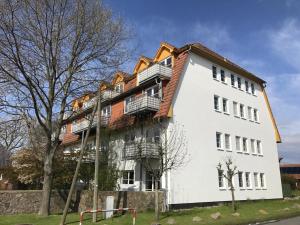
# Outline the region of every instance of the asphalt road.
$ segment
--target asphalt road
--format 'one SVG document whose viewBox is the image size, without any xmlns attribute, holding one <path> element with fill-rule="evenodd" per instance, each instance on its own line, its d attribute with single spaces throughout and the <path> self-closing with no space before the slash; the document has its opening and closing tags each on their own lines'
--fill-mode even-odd
<svg viewBox="0 0 300 225">
<path fill-rule="evenodd" d="M 300 217 L 295 217 L 293 218 L 287 219 L 278 221 L 278 222 L 271 223 L 267 223 L 270 225 L 300 225 Z"/>
</svg>

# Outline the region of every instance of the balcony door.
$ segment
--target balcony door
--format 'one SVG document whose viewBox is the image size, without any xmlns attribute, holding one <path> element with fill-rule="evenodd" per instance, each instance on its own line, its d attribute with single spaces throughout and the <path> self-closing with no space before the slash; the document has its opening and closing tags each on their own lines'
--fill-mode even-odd
<svg viewBox="0 0 300 225">
<path fill-rule="evenodd" d="M 154 85 L 156 86 L 153 86 L 147 89 L 146 90 L 145 92 L 147 96 L 149 96 L 159 98 L 160 96 L 159 85 Z"/>
<path fill-rule="evenodd" d="M 153 175 L 152 176 L 152 172 L 146 171 L 145 182 L 145 190 L 148 191 L 155 191 L 155 179 Z M 158 184 L 158 189 L 161 189 L 161 183 L 159 179 Z"/>
</svg>

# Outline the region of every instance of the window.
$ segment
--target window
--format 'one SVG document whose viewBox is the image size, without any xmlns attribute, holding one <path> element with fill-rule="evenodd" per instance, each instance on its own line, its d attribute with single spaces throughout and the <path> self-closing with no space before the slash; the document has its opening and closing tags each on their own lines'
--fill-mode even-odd
<svg viewBox="0 0 300 225">
<path fill-rule="evenodd" d="M 241 140 L 241 137 L 237 136 L 235 137 L 236 143 L 236 151 L 241 151 L 241 142 L 240 144 Z"/>
<path fill-rule="evenodd" d="M 104 107 L 103 107 L 101 111 L 101 115 L 104 116 L 110 116 L 111 114 L 111 106 L 109 105 Z"/>
<path fill-rule="evenodd" d="M 217 132 L 216 133 L 216 145 L 218 149 L 221 149 L 222 148 L 221 133 Z"/>
<path fill-rule="evenodd" d="M 122 178 L 122 184 L 134 184 L 134 172 L 133 170 L 129 170 L 127 171 L 123 171 Z"/>
<path fill-rule="evenodd" d="M 229 134 L 225 134 L 225 148 L 228 150 L 232 149 L 231 148 L 230 139 L 230 135 Z"/>
<path fill-rule="evenodd" d="M 213 78 L 216 79 L 217 79 L 217 67 L 216 66 L 212 66 L 212 70 Z"/>
<path fill-rule="evenodd" d="M 245 183 L 247 188 L 251 188 L 251 187 L 250 172 L 246 172 L 245 175 Z"/>
<path fill-rule="evenodd" d="M 146 140 L 147 142 L 156 143 L 160 143 L 160 130 L 157 128 L 149 128 L 151 129 L 147 129 L 146 132 Z"/>
<path fill-rule="evenodd" d="M 147 171 L 146 172 L 145 185 L 146 191 L 154 191 L 155 189 L 155 177 L 153 176 L 153 172 Z M 159 179 L 158 182 L 158 191 L 161 187 L 161 183 Z M 155 170 L 154 172 L 156 172 Z"/>
<path fill-rule="evenodd" d="M 252 154 L 256 154 L 255 147 L 255 140 L 253 139 L 251 139 L 250 143 L 251 141 L 251 152 Z"/>
<path fill-rule="evenodd" d="M 225 188 L 224 176 L 223 175 L 223 170 L 218 170 L 218 180 L 219 188 Z"/>
<path fill-rule="evenodd" d="M 241 118 L 245 118 L 245 112 L 244 108 L 245 108 L 243 104 L 240 104 L 240 114 Z"/>
<path fill-rule="evenodd" d="M 232 73 L 231 75 L 231 84 L 234 88 L 235 86 L 235 77 Z"/>
<path fill-rule="evenodd" d="M 238 172 L 238 175 L 239 187 L 242 188 L 244 187 L 243 180 L 243 172 Z"/>
<path fill-rule="evenodd" d="M 135 133 L 133 132 L 132 132 L 125 134 L 125 135 L 124 139 L 125 143 L 131 143 L 135 141 Z"/>
<path fill-rule="evenodd" d="M 169 57 L 165 59 L 160 62 L 160 65 L 167 66 L 165 67 L 170 67 L 171 69 L 172 65 L 172 59 L 173 58 Z"/>
<path fill-rule="evenodd" d="M 225 82 L 225 71 L 221 69 L 220 71 L 221 75 L 221 81 L 224 82 Z"/>
<path fill-rule="evenodd" d="M 239 77 L 237 77 L 238 89 L 241 89 L 241 78 Z"/>
<path fill-rule="evenodd" d="M 243 152 L 248 152 L 247 145 L 247 138 L 244 138 L 242 139 L 243 143 Z"/>
<path fill-rule="evenodd" d="M 260 186 L 261 188 L 265 188 L 265 177 L 264 173 L 260 173 Z"/>
<path fill-rule="evenodd" d="M 259 188 L 258 174 L 256 171 L 254 174 L 254 184 L 255 188 Z"/>
<path fill-rule="evenodd" d="M 255 86 L 252 82 L 251 84 L 251 92 L 254 96 L 255 94 Z"/>
<path fill-rule="evenodd" d="M 124 84 L 123 83 L 119 83 L 115 85 L 115 91 L 118 93 L 122 93 L 123 91 Z"/>
<path fill-rule="evenodd" d="M 220 111 L 219 100 L 219 96 L 214 95 L 214 108 L 216 111 Z"/>
<path fill-rule="evenodd" d="M 248 118 L 251 122 L 253 120 L 252 115 L 252 107 L 249 107 L 248 105 Z"/>
<path fill-rule="evenodd" d="M 257 109 L 253 109 L 253 111 L 254 121 L 257 122 L 259 121 L 258 116 L 258 110 Z"/>
<path fill-rule="evenodd" d="M 248 92 L 249 92 L 249 85 L 248 81 L 245 81 L 245 91 Z"/>
<path fill-rule="evenodd" d="M 157 97 L 157 99 L 160 95 L 159 94 L 159 87 L 160 86 L 157 85 L 153 86 L 145 90 L 145 93 L 148 95 L 146 96 Z"/>
<path fill-rule="evenodd" d="M 257 154 L 261 155 L 262 153 L 261 145 L 261 141 L 257 140 L 257 147 L 256 145 L 257 149 Z"/>
<path fill-rule="evenodd" d="M 224 98 L 223 98 L 222 102 L 223 110 L 224 113 L 229 113 L 228 106 L 228 99 Z"/>
<path fill-rule="evenodd" d="M 237 102 L 233 102 L 233 108 L 234 116 L 237 116 L 238 118 L 238 103 Z"/>
<path fill-rule="evenodd" d="M 128 111 L 128 107 L 130 107 L 129 103 L 133 102 L 134 100 L 134 96 L 130 96 L 126 98 L 125 97 L 124 104 L 124 113 L 127 113 Z"/>
</svg>

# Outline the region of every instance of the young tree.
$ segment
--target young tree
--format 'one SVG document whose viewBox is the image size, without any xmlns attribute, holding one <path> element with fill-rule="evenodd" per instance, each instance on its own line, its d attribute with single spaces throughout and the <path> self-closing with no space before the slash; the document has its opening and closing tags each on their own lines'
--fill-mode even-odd
<svg viewBox="0 0 300 225">
<path fill-rule="evenodd" d="M 232 209 L 234 213 L 237 210 L 235 202 L 235 196 L 234 191 L 235 191 L 233 183 L 234 176 L 237 174 L 238 174 L 237 166 L 234 165 L 232 160 L 230 157 L 226 159 L 224 163 L 225 163 L 225 167 L 224 170 L 221 163 L 220 163 L 217 165 L 217 169 L 222 175 L 226 180 L 229 185 L 231 193 L 232 201 Z"/>
<path fill-rule="evenodd" d="M 43 157 L 43 191 L 39 215 L 49 215 L 49 208 L 53 170 L 53 160 L 60 143 L 59 138 L 65 113 L 70 107 L 70 103 L 73 98 L 81 96 L 84 92 L 98 88 L 99 81 L 104 80 L 109 76 L 128 58 L 128 50 L 127 45 L 128 33 L 121 19 L 114 17 L 111 11 L 96 0 L 26 0 L 22 1 L 14 0 L 2 0 L 0 4 L 0 89 L 6 93 L 0 96 L 0 108 L 7 113 L 16 114 L 24 113 L 29 117 L 37 120 L 46 139 Z"/>
<path fill-rule="evenodd" d="M 178 169 L 186 164 L 188 160 L 187 142 L 185 134 L 184 127 L 177 123 L 169 124 L 165 121 L 160 121 L 162 122 L 146 124 L 147 128 L 143 127 L 141 130 L 149 129 L 142 135 L 142 137 L 135 141 L 135 146 L 137 154 L 137 158 L 141 163 L 143 167 L 147 172 L 151 174 L 154 180 L 155 194 L 155 216 L 156 224 L 159 224 L 160 217 L 159 202 L 159 184 L 161 179 L 164 174 L 167 174 L 168 171 L 172 171 Z M 147 143 L 156 144 L 147 147 Z"/>
</svg>

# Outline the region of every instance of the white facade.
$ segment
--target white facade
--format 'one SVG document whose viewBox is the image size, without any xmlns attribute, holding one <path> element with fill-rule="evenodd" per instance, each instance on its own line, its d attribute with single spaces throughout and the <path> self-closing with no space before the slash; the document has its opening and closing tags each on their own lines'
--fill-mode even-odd
<svg viewBox="0 0 300 225">
<path fill-rule="evenodd" d="M 220 67 L 216 64 L 218 75 L 217 79 L 213 79 L 212 70 L 213 63 L 197 55 L 190 54 L 184 69 L 173 103 L 173 109 L 174 115 L 170 122 L 170 126 L 174 121 L 184 125 L 188 144 L 188 148 L 190 160 L 184 167 L 175 171 L 171 171 L 169 175 L 169 204 L 175 204 L 209 202 L 227 201 L 231 200 L 230 191 L 225 181 L 225 188 L 219 188 L 217 165 L 219 162 L 223 163 L 226 158 L 231 157 L 239 171 L 244 172 L 243 177 L 245 185 L 245 172 L 250 172 L 250 187 L 240 188 L 237 174 L 234 179 L 235 192 L 237 200 L 256 199 L 268 199 L 281 198 L 282 194 L 279 167 L 277 148 L 272 121 L 261 89 L 259 85 L 255 83 L 255 95 L 248 93 L 231 86 L 231 72 L 224 68 L 226 76 L 225 83 L 220 81 Z M 249 153 L 238 153 L 236 149 L 235 136 L 244 137 L 248 139 L 248 147 Z M 242 103 L 245 107 L 245 119 L 234 116 L 233 109 L 233 102 Z M 265 188 L 255 188 L 254 173 L 264 173 Z M 247 110 L 248 106 L 258 110 L 259 122 L 252 122 L 248 119 Z M 260 155 L 251 153 L 251 139 L 260 141 L 262 154 Z M 220 96 L 220 112 L 214 109 L 214 95 Z M 228 102 L 229 113 L 223 113 L 221 99 L 226 98 Z M 220 132 L 222 139 L 222 149 L 217 149 L 216 138 L 216 132 Z M 231 149 L 225 150 L 225 133 L 230 135 L 230 145 Z M 244 77 L 240 76 L 243 90 L 245 90 Z"/>
</svg>

